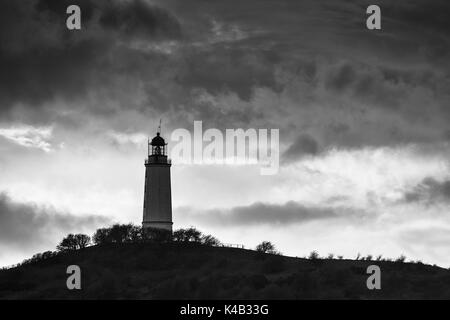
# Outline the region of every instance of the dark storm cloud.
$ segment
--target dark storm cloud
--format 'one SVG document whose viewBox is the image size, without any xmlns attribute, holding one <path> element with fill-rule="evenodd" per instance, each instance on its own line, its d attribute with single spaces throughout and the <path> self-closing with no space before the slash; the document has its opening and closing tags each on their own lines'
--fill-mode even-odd
<svg viewBox="0 0 450 320">
<path fill-rule="evenodd" d="M 127 2 L 113 2 L 107 6 L 105 10 L 100 15 L 100 24 L 104 27 L 122 31 L 127 35 L 140 35 L 145 37 L 154 36 L 165 38 L 179 38 L 181 35 L 181 29 L 179 23 L 170 13 L 163 9 L 151 6 L 146 2 L 142 0 Z"/>
<path fill-rule="evenodd" d="M 243 206 L 235 207 L 229 210 L 209 210 L 203 214 L 198 214 L 187 212 L 183 212 L 183 218 L 188 222 L 195 221 L 202 224 L 226 226 L 229 225 L 237 226 L 264 225 L 284 226 L 289 224 L 304 223 L 317 220 L 337 218 L 339 215 L 334 209 L 310 208 L 293 201 L 290 201 L 284 204 L 275 204 L 257 203 L 247 206 Z"/>
<path fill-rule="evenodd" d="M 406 4 L 395 3 L 386 1 L 387 11 L 387 16 L 397 21 L 401 21 L 409 25 L 414 26 L 418 29 L 423 29 L 442 34 L 447 34 L 450 30 L 450 22 L 448 18 L 448 14 L 450 11 L 450 3 L 445 0 L 439 0 L 427 1 L 413 0 L 415 1 L 410 1 Z"/>
<path fill-rule="evenodd" d="M 317 142 L 314 138 L 307 134 L 303 134 L 298 137 L 289 147 L 283 154 L 282 159 L 285 163 L 288 163 L 296 160 L 306 155 L 316 155 L 319 150 L 319 146 Z"/>
<path fill-rule="evenodd" d="M 152 1 L 136 0 L 124 1 L 50 0 L 20 1 L 4 0 L 0 13 L 0 105 L 0 115 L 3 119 L 69 123 L 74 127 L 97 121 L 108 129 L 113 126 L 120 130 L 148 130 L 142 119 L 165 116 L 168 129 L 192 126 L 192 120 L 202 120 L 208 127 L 257 127 L 290 128 L 281 138 L 282 143 L 293 146 L 287 157 L 303 144 L 297 140 L 305 125 L 304 113 L 313 108 L 326 106 L 325 114 L 315 114 L 309 135 L 324 148 L 337 145 L 355 147 L 444 139 L 447 128 L 439 121 L 450 118 L 449 102 L 450 70 L 447 60 L 450 46 L 447 14 L 450 5 L 444 1 L 378 2 L 382 10 L 382 31 L 372 32 L 365 28 L 365 10 L 370 1 L 296 1 L 286 0 L 269 2 L 253 1 Z M 82 9 L 83 29 L 77 33 L 65 29 L 65 10 L 68 4 L 79 4 Z M 109 119 L 120 116 L 124 110 L 138 111 L 132 125 Z M 254 100 L 259 95 L 274 97 L 273 102 L 261 106 L 267 100 Z M 234 98 L 217 103 L 216 97 L 228 96 Z M 48 106 L 55 100 L 62 103 L 56 107 Z M 332 130 L 346 128 L 335 135 Z M 34 112 L 30 117 L 23 117 L 26 112 Z M 198 92 L 210 95 L 206 99 Z"/>
<path fill-rule="evenodd" d="M 70 232 L 81 232 L 86 228 L 90 229 L 101 226 L 109 222 L 106 218 L 94 215 L 79 217 L 64 213 L 58 212 L 51 208 L 40 207 L 33 204 L 16 202 L 11 199 L 4 193 L 0 193 L 0 245 L 14 247 L 24 250 L 31 250 L 37 246 L 53 241 L 55 236 L 60 237 Z"/>
<path fill-rule="evenodd" d="M 90 90 L 115 92 L 114 84 L 117 78 L 127 73 L 138 78 L 143 73 L 141 60 L 153 57 L 120 43 L 134 41 L 147 41 L 180 38 L 181 30 L 177 20 L 163 9 L 152 6 L 143 0 L 123 1 L 60 1 L 56 0 L 22 1 L 7 0 L 2 2 L 0 14 L 0 67 L 2 71 L 0 75 L 0 113 L 7 114 L 17 104 L 39 108 L 47 102 L 58 97 L 70 101 L 85 100 Z M 64 23 L 67 16 L 65 10 L 69 4 L 79 4 L 82 11 L 82 31 L 68 31 Z M 95 107 L 91 110 L 94 114 L 97 108 Z"/>
<path fill-rule="evenodd" d="M 148 1 L 142 0 L 121 1 L 117 0 L 110 1 L 106 0 L 78 0 L 74 1 L 70 0 L 39 0 L 36 7 L 38 12 L 49 11 L 52 18 L 60 22 L 65 22 L 66 16 L 66 8 L 70 5 L 78 5 L 82 11 L 83 22 L 89 22 L 95 14 L 98 15 L 98 19 L 100 26 L 117 31 L 123 32 L 127 36 L 141 36 L 151 38 L 158 35 L 164 38 L 178 38 L 181 34 L 180 26 L 177 20 L 170 13 L 163 9 L 150 5 Z"/>
<path fill-rule="evenodd" d="M 433 178 L 425 178 L 420 184 L 416 186 L 411 190 L 405 193 L 404 197 L 404 201 L 409 202 L 409 203 L 414 202 L 423 201 L 429 204 L 434 204 L 438 202 L 450 202 L 450 180 L 445 181 L 441 182 L 436 180 Z"/>
<path fill-rule="evenodd" d="M 204 51 L 201 50 L 190 56 L 185 71 L 179 78 L 180 83 L 185 85 L 204 88 L 214 95 L 226 91 L 235 92 L 242 99 L 248 101 L 252 96 L 253 87 L 268 87 L 277 90 L 277 84 L 275 78 L 273 66 L 281 60 L 276 53 L 272 51 L 255 50 L 248 48 L 231 47 L 228 45 L 217 45 L 212 49 Z"/>
</svg>

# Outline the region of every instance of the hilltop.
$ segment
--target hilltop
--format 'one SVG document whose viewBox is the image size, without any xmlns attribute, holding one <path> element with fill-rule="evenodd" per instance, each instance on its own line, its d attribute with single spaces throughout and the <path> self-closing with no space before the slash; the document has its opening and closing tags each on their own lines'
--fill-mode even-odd
<svg viewBox="0 0 450 320">
<path fill-rule="evenodd" d="M 0 271 L 0 299 L 331 299 L 450 299 L 450 271 L 439 267 L 420 264 L 383 261 L 373 261 L 293 258 L 274 254 L 266 254 L 250 250 L 224 247 L 215 247 L 192 243 L 124 243 L 93 246 L 74 251 L 62 252 L 45 260 L 29 263 L 12 269 Z M 80 266 L 82 274 L 82 291 L 69 291 L 66 287 L 66 267 L 74 264 Z M 382 290 L 368 290 L 366 286 L 366 268 L 372 264 L 380 265 L 382 273 Z"/>
</svg>

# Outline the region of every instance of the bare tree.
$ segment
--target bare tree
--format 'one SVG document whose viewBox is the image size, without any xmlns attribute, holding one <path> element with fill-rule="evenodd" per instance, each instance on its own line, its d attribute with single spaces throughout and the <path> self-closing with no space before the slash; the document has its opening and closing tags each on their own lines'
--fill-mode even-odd
<svg viewBox="0 0 450 320">
<path fill-rule="evenodd" d="M 272 254 L 276 254 L 277 252 L 274 245 L 271 242 L 267 241 L 263 241 L 263 242 L 257 245 L 256 250 L 257 251 L 259 252 Z"/>
</svg>

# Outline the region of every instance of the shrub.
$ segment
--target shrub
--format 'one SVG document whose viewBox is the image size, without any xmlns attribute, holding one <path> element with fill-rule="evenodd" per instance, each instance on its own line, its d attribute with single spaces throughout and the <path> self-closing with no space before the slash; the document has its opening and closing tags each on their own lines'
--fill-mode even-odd
<svg viewBox="0 0 450 320">
<path fill-rule="evenodd" d="M 179 242 L 192 242 L 201 243 L 202 233 L 193 227 L 188 228 L 190 229 L 180 229 L 176 230 L 173 234 L 173 240 Z"/>
<path fill-rule="evenodd" d="M 110 228 L 99 228 L 101 229 L 97 229 L 93 236 L 93 240 L 94 244 L 99 245 L 100 245 L 113 242 L 110 236 Z"/>
<path fill-rule="evenodd" d="M 221 243 L 218 239 L 211 235 L 203 235 L 201 238 L 201 243 L 208 246 L 220 246 L 221 244 Z"/>
<path fill-rule="evenodd" d="M 315 260 L 319 259 L 319 254 L 318 252 L 314 250 L 315 251 L 313 251 L 310 253 L 308 258 L 311 260 Z"/>
<path fill-rule="evenodd" d="M 42 258 L 43 260 L 51 258 L 57 255 L 57 252 L 50 251 L 46 251 L 42 253 Z"/>
<path fill-rule="evenodd" d="M 108 228 L 103 228 L 97 229 L 93 236 L 93 242 L 98 245 L 101 245 L 111 243 L 135 243 L 140 242 L 145 240 L 142 228 L 131 224 L 115 224 Z"/>
<path fill-rule="evenodd" d="M 406 256 L 402 255 L 396 259 L 395 262 L 402 263 L 404 263 L 406 259 Z"/>
<path fill-rule="evenodd" d="M 116 224 L 111 227 L 109 232 L 109 236 L 112 242 L 116 243 L 120 243 L 131 242 L 131 237 L 133 229 L 133 225 L 131 224 L 127 224 L 119 225 L 121 224 Z"/>
<path fill-rule="evenodd" d="M 43 261 L 47 259 L 51 258 L 57 255 L 57 252 L 47 251 L 46 252 L 34 254 L 31 258 L 23 260 L 19 265 L 24 265 L 33 263 Z"/>
<path fill-rule="evenodd" d="M 275 249 L 275 247 L 271 242 L 267 241 L 263 241 L 263 242 L 257 245 L 256 247 L 256 251 L 262 253 L 276 254 L 277 252 Z"/>
<path fill-rule="evenodd" d="M 168 230 L 156 228 L 143 228 L 141 233 L 142 235 L 142 240 L 145 242 L 150 242 L 163 243 L 170 242 L 172 239 L 172 233 Z"/>
<path fill-rule="evenodd" d="M 129 231 L 129 237 L 131 242 L 134 243 L 139 243 L 144 241 L 143 228 L 139 226 L 132 226 L 132 227 Z"/>
<path fill-rule="evenodd" d="M 81 249 L 87 247 L 91 241 L 91 239 L 89 236 L 82 234 L 69 234 L 69 235 L 65 237 L 57 247 L 58 252 L 59 251 L 64 251 Z"/>
</svg>

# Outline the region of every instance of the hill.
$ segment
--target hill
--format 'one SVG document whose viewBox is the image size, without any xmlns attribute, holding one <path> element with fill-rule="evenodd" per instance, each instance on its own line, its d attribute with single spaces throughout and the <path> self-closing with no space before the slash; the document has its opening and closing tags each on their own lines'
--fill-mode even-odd
<svg viewBox="0 0 450 320">
<path fill-rule="evenodd" d="M 264 254 L 249 250 L 223 247 L 213 247 L 196 244 L 171 243 L 167 244 L 145 243 L 147 244 L 115 244 L 100 246 L 94 246 L 72 252 L 62 253 L 47 259 L 0 272 L 0 299 L 450 299 L 450 271 L 434 266 L 401 262 L 318 259 L 312 260 L 269 254 Z M 82 290 L 69 291 L 66 287 L 66 267 L 74 264 L 80 266 L 82 274 Z M 370 264 L 377 264 L 381 269 L 382 290 L 368 290 L 366 286 L 367 275 L 366 270 Z"/>
</svg>

